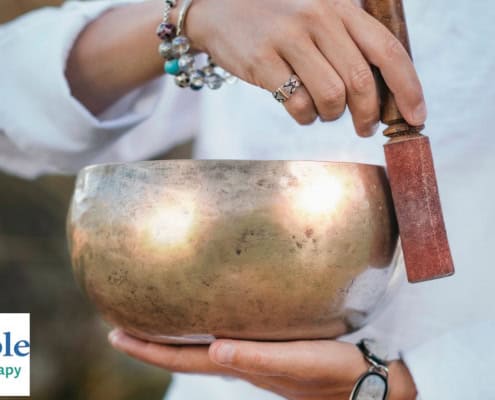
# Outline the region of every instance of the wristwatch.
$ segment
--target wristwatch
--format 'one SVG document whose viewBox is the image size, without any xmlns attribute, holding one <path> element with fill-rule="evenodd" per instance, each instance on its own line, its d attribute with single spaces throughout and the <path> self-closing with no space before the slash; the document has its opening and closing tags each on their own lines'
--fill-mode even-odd
<svg viewBox="0 0 495 400">
<path fill-rule="evenodd" d="M 385 360 L 386 356 L 381 357 L 382 352 L 381 352 L 377 343 L 370 339 L 362 339 L 357 345 L 358 348 L 362 353 L 364 357 L 370 365 L 368 371 L 361 375 L 357 381 L 350 396 L 350 400 L 386 400 L 388 395 L 388 370 L 387 363 Z"/>
</svg>

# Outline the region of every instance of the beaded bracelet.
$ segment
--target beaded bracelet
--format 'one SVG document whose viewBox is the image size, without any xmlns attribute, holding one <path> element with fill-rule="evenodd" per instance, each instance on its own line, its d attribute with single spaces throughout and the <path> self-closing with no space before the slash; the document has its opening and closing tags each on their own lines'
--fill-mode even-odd
<svg viewBox="0 0 495 400">
<path fill-rule="evenodd" d="M 175 82 L 179 87 L 184 88 L 188 87 L 194 90 L 200 90 L 206 85 L 211 89 L 218 89 L 222 86 L 224 82 L 233 83 L 238 79 L 214 64 L 209 56 L 207 64 L 198 70 L 195 66 L 195 58 L 190 52 L 190 43 L 188 38 L 183 34 L 185 18 L 193 0 L 184 0 L 179 13 L 177 28 L 169 22 L 170 12 L 172 8 L 176 6 L 178 0 L 165 0 L 165 6 L 163 16 L 163 20 L 159 25 L 157 29 L 157 34 L 159 38 L 163 40 L 158 49 L 160 55 L 165 59 L 164 68 L 165 73 L 175 76 Z"/>
</svg>

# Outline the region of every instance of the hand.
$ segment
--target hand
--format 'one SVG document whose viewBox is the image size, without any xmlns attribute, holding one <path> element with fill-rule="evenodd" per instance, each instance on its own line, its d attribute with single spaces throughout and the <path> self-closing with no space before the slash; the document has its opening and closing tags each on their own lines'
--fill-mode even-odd
<svg viewBox="0 0 495 400">
<path fill-rule="evenodd" d="M 301 124 L 313 123 L 318 114 L 323 121 L 335 120 L 343 113 L 347 104 L 351 112 L 357 133 L 362 136 L 372 135 L 376 129 L 379 118 L 379 99 L 370 64 L 377 66 L 395 97 L 399 108 L 406 120 L 413 125 L 422 125 L 427 117 L 420 83 L 410 58 L 401 44 L 385 27 L 350 0 L 257 0 L 243 1 L 221 0 L 195 0 L 186 20 L 185 30 L 197 49 L 209 52 L 215 62 L 230 72 L 251 83 L 273 92 L 288 79 L 294 71 L 304 83 L 285 104 L 288 112 Z"/>
<path fill-rule="evenodd" d="M 113 347 L 143 361 L 174 372 L 192 373 L 233 376 L 239 378 L 291 400 L 347 400 L 356 381 L 369 367 L 358 349 L 352 344 L 326 340 L 270 343 L 227 340 L 218 340 L 209 346 L 170 346 L 144 342 L 126 335 L 122 331 L 116 330 L 109 334 L 109 340 Z M 414 383 L 405 365 L 400 361 L 393 361 L 389 367 L 390 400 L 414 400 L 416 396 Z"/>
</svg>

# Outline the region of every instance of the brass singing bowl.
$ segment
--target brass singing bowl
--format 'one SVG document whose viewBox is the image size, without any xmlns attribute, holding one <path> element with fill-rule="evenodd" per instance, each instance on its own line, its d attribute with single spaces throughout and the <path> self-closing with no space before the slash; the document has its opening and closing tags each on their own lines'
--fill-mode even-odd
<svg viewBox="0 0 495 400">
<path fill-rule="evenodd" d="M 361 327 L 369 318 L 391 289 L 398 259 L 397 229 L 390 192 L 384 169 L 378 166 L 349 163 L 294 161 L 221 161 L 175 160 L 92 166 L 80 171 L 68 217 L 68 236 L 75 278 L 106 320 L 133 335 L 146 340 L 169 343 L 207 343 L 218 337 L 260 340 L 280 340 L 333 338 Z"/>
</svg>

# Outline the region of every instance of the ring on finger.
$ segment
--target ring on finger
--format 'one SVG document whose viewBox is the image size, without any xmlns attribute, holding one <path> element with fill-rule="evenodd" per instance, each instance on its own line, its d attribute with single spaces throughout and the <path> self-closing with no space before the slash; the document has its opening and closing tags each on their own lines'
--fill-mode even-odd
<svg viewBox="0 0 495 400">
<path fill-rule="evenodd" d="M 302 84 L 300 79 L 297 75 L 293 74 L 283 85 L 273 92 L 273 96 L 277 101 L 281 103 L 285 103 L 292 95 L 297 89 Z"/>
</svg>

